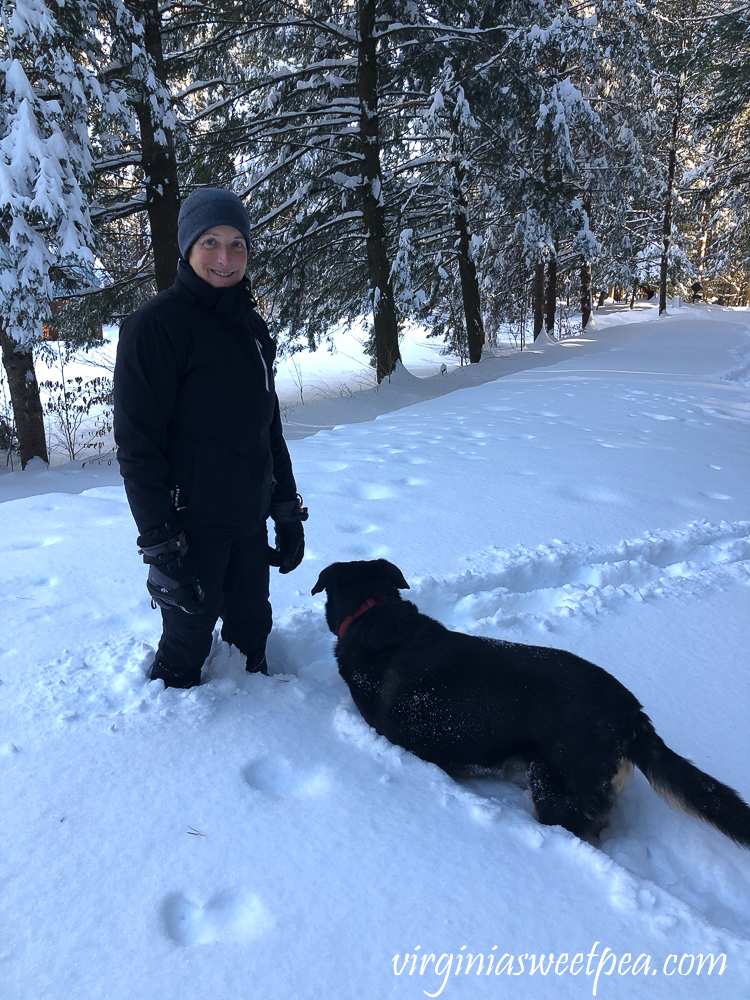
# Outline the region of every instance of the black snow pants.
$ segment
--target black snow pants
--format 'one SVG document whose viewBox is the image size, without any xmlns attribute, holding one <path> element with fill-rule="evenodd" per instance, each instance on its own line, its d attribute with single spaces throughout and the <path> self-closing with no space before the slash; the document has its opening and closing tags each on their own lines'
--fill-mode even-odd
<svg viewBox="0 0 750 1000">
<path fill-rule="evenodd" d="M 188 614 L 178 608 L 162 609 L 163 630 L 151 674 L 152 679 L 162 679 L 170 686 L 189 687 L 199 684 L 202 665 L 211 650 L 213 631 L 218 619 L 222 620 L 221 638 L 245 654 L 248 670 L 265 669 L 265 646 L 272 624 L 272 612 L 269 600 L 269 574 L 267 530 L 265 524 L 254 534 L 239 534 L 231 529 L 185 529 L 195 572 L 205 591 L 205 610 L 199 614 Z"/>
</svg>

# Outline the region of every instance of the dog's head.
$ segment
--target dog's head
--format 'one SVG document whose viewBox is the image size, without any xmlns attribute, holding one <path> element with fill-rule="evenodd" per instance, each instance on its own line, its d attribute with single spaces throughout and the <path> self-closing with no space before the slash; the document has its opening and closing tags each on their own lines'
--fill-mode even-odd
<svg viewBox="0 0 750 1000">
<path fill-rule="evenodd" d="M 331 631 L 337 635 L 345 618 L 352 615 L 370 598 L 382 601 L 400 601 L 399 589 L 410 589 L 399 567 L 384 559 L 364 561 L 339 562 L 331 564 L 322 571 L 311 593 L 314 595 L 326 591 L 326 621 Z"/>
</svg>

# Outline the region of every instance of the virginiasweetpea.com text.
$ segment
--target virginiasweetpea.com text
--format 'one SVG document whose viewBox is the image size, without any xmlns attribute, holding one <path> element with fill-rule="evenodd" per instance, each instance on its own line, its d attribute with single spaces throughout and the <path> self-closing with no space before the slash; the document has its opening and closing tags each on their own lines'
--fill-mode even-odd
<svg viewBox="0 0 750 1000">
<path fill-rule="evenodd" d="M 635 957 L 627 951 L 619 955 L 608 947 L 601 947 L 597 940 L 588 953 L 535 954 L 499 954 L 498 945 L 492 946 L 488 953 L 469 953 L 465 944 L 455 953 L 443 953 L 438 956 L 417 946 L 412 953 L 398 954 L 393 958 L 393 969 L 396 976 L 419 976 L 428 979 L 427 986 L 423 991 L 428 997 L 436 997 L 443 993 L 452 975 L 519 976 L 528 975 L 577 976 L 583 973 L 588 977 L 592 977 L 592 995 L 597 996 L 601 976 L 662 976 L 722 975 L 726 967 L 726 954 L 699 953 L 669 954 L 662 961 L 644 953 Z"/>
</svg>

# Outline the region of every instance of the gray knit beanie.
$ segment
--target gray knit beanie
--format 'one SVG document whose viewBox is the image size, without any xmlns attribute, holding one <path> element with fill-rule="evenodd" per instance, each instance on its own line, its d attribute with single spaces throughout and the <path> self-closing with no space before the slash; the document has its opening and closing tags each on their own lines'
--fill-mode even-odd
<svg viewBox="0 0 750 1000">
<path fill-rule="evenodd" d="M 222 225 L 232 226 L 242 233 L 248 245 L 250 241 L 250 225 L 247 213 L 239 197 L 227 189 L 201 188 L 192 192 L 181 206 L 178 219 L 178 243 L 182 257 L 187 260 L 192 245 L 202 234 L 212 227 Z"/>
</svg>

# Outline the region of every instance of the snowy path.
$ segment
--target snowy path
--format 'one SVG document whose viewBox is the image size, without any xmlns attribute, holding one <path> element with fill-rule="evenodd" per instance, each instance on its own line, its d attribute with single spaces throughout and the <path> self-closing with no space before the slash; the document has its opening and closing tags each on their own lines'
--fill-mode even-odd
<svg viewBox="0 0 750 1000">
<path fill-rule="evenodd" d="M 308 594 L 321 568 L 333 559 L 389 557 L 403 568 L 419 608 L 458 630 L 568 648 L 603 665 L 633 689 L 670 745 L 750 798 L 748 759 L 750 552 L 748 451 L 750 343 L 746 326 L 725 316 L 712 324 L 668 319 L 611 352 L 518 374 L 293 443 L 295 470 L 311 512 L 307 561 L 292 578 L 273 578 L 276 627 L 270 642 L 271 679 L 245 675 L 240 655 L 217 642 L 205 671 L 211 682 L 191 692 L 161 691 L 145 680 L 158 629 L 145 595 L 132 523 L 120 486 L 35 496 L 0 504 L 3 620 L 0 648 L 0 882 L 4 927 L 0 943 L 0 977 L 7 1000 L 173 1000 L 419 998 L 429 993 L 471 999 L 509 994 L 528 1000 L 596 996 L 740 999 L 750 994 L 750 854 L 663 804 L 640 774 L 627 789 L 598 850 L 533 819 L 527 792 L 489 778 L 459 783 L 381 739 L 361 721 L 336 673 L 320 600 Z M 726 956 L 724 972 L 694 969 L 707 954 Z M 467 953 L 484 955 L 482 973 L 457 967 Z M 512 981 L 486 967 L 513 954 Z M 530 974 L 541 953 L 565 961 Z"/>
</svg>

